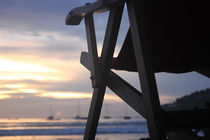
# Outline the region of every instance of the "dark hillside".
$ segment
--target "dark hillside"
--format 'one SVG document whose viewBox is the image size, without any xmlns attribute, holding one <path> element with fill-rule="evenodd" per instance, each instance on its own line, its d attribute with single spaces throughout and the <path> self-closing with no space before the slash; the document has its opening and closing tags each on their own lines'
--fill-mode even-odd
<svg viewBox="0 0 210 140">
<path fill-rule="evenodd" d="M 163 105 L 162 108 L 166 110 L 184 110 L 188 109 L 203 108 L 210 107 L 210 88 L 207 88 L 207 89 L 199 91 L 196 91 L 194 92 L 189 95 L 184 96 L 180 98 L 177 98 L 175 102 Z"/>
</svg>

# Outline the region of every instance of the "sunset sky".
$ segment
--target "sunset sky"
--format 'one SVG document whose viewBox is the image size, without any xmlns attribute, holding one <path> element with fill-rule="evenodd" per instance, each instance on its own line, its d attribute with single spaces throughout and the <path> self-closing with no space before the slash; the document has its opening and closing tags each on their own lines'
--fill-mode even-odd
<svg viewBox="0 0 210 140">
<path fill-rule="evenodd" d="M 70 117 L 75 116 L 78 111 L 78 105 L 80 103 L 82 115 L 87 116 L 92 90 L 90 83 L 90 73 L 80 64 L 79 60 L 81 51 L 86 51 L 87 47 L 84 24 L 84 21 L 78 26 L 69 26 L 65 25 L 65 19 L 68 13 L 72 8 L 83 5 L 87 2 L 94 2 L 85 0 L 1 0 L 0 3 L 0 113 L 0 117 L 47 117 L 50 113 L 50 108 L 53 108 L 53 113 L 59 117 Z M 165 103 L 173 101 L 178 97 L 188 94 L 196 90 L 206 89 L 210 87 L 210 79 L 194 72 L 184 74 L 176 74 L 160 73 L 156 74 L 161 103 Z M 124 115 L 124 108 L 122 108 L 123 102 L 108 89 L 105 101 L 111 115 L 120 116 Z M 108 13 L 95 16 L 97 40 L 99 51 L 103 41 L 104 32 Z M 116 54 L 119 50 L 128 27 L 128 20 L 126 10 L 123 17 L 120 33 L 120 38 L 117 43 Z M 139 83 L 136 73 L 117 72 L 134 86 L 139 89 Z M 137 115 L 130 108 L 129 113 L 132 115 Z M 116 109 L 119 112 L 116 114 Z"/>
</svg>

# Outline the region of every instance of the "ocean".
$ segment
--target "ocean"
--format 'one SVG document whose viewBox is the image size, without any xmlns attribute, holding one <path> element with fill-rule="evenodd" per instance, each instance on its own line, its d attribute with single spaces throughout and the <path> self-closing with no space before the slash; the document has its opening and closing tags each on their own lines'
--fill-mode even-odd
<svg viewBox="0 0 210 140">
<path fill-rule="evenodd" d="M 85 128 L 86 120 L 70 119 L 59 119 L 55 120 L 39 119 L 35 118 L 31 119 L 27 118 L 20 118 L 18 119 L 0 119 L 0 140 L 82 140 Z M 145 120 L 137 118 L 133 118 L 128 120 L 126 120 L 119 118 L 113 119 L 100 119 L 100 122 L 98 126 L 96 140 L 138 140 L 144 137 L 148 137 L 148 133 L 146 124 Z"/>
</svg>

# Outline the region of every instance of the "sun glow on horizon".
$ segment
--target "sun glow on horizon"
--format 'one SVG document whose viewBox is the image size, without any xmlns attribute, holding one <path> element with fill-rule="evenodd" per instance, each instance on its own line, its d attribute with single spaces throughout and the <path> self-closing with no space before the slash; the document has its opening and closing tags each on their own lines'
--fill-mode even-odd
<svg viewBox="0 0 210 140">
<path fill-rule="evenodd" d="M 19 73 L 21 74 L 17 73 L 5 74 L 0 73 L 0 80 L 31 80 L 44 81 L 48 80 L 55 81 L 61 80 L 63 79 L 57 76 L 53 76 L 55 77 L 45 74 L 37 74 L 29 73 L 31 74 L 25 73 Z"/>
<path fill-rule="evenodd" d="M 40 91 L 36 89 L 13 89 L 11 90 L 0 90 L 0 95 L 3 96 L 1 95 L 11 94 L 24 93 L 31 93 L 31 94 L 35 93 L 39 93 Z"/>
<path fill-rule="evenodd" d="M 64 92 L 60 91 L 62 92 L 44 92 L 37 96 L 46 97 L 50 97 L 58 99 L 79 99 L 90 98 L 92 97 L 92 93 L 77 92 L 73 92 L 67 91 L 69 92 Z M 123 101 L 118 97 L 115 95 L 107 93 L 104 98 L 106 100 L 121 102 Z"/>
<path fill-rule="evenodd" d="M 51 97 L 59 99 L 74 99 L 87 98 L 91 98 L 92 96 L 92 95 L 88 93 L 76 92 L 45 92 L 47 93 L 43 93 L 39 96 L 46 97 Z"/>
<path fill-rule="evenodd" d="M 25 87 L 25 85 L 17 84 L 6 84 L 4 85 L 0 85 L 0 88 L 21 88 Z"/>
<path fill-rule="evenodd" d="M 0 100 L 11 98 L 11 96 L 9 95 L 0 95 Z"/>
<path fill-rule="evenodd" d="M 15 62 L 13 61 L 0 58 L 0 65 L 4 67 L 0 67 L 0 71 L 15 72 L 13 71 L 18 72 L 18 71 L 25 72 L 56 72 L 55 70 L 42 66 L 39 65 L 29 64 L 19 62 Z"/>
<path fill-rule="evenodd" d="M 18 61 L 2 58 L 0 58 L 0 66 L 1 64 L 0 71 L 0 80 L 30 80 L 47 81 L 45 80 L 59 81 L 64 79 L 61 75 L 62 71 L 60 71 L 54 67 L 46 65 L 40 60 L 35 60 L 32 59 L 30 64 L 30 61 L 24 62 L 26 61 L 16 60 Z M 34 60 L 36 63 L 33 63 Z M 38 61 L 39 63 L 38 65 L 37 63 Z"/>
</svg>

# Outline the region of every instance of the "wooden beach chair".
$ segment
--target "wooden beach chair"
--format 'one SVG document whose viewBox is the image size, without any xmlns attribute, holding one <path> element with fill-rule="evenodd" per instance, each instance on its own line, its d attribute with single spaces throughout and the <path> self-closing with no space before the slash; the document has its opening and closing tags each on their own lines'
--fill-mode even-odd
<svg viewBox="0 0 210 140">
<path fill-rule="evenodd" d="M 210 128 L 210 111 L 206 109 L 198 110 L 172 111 L 164 111 L 160 106 L 160 104 L 155 77 L 155 72 L 160 72 L 183 73 L 192 71 L 196 71 L 210 78 L 210 57 L 208 49 L 209 45 L 205 44 L 208 40 L 204 36 L 205 31 L 201 29 L 203 25 L 200 16 L 200 2 L 189 1 L 145 0 L 99 0 L 97 1 L 71 10 L 66 19 L 66 25 L 78 25 L 84 17 L 85 23 L 88 48 L 88 52 L 82 52 L 81 57 L 81 62 L 91 73 L 91 78 L 93 90 L 93 94 L 86 127 L 85 131 L 84 140 L 94 140 L 100 115 L 106 87 L 108 87 L 137 112 L 147 120 L 149 135 L 151 140 L 160 140 L 174 138 L 172 132 L 180 134 L 184 133 L 183 129 Z M 99 13 L 109 11 L 109 16 L 104 41 L 100 58 L 98 56 L 93 15 Z M 126 3 L 130 26 L 121 50 L 117 58 L 113 58 L 113 54 L 115 48 L 123 10 Z M 136 89 L 110 69 L 138 72 L 142 93 Z"/>
</svg>

